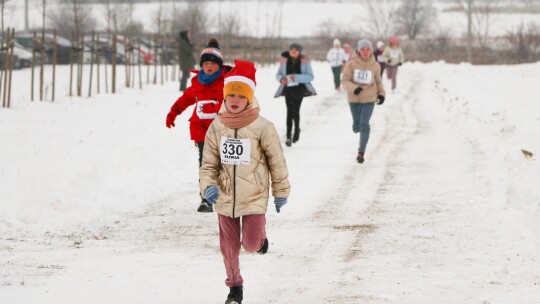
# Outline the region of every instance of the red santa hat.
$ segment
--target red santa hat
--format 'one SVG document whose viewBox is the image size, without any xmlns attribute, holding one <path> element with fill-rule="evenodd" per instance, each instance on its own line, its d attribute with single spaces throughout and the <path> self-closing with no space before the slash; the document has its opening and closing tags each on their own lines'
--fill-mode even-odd
<svg viewBox="0 0 540 304">
<path fill-rule="evenodd" d="M 247 61 L 235 60 L 235 66 L 229 73 L 225 75 L 223 92 L 225 97 L 231 94 L 236 94 L 241 95 L 247 98 L 249 103 L 253 102 L 254 92 L 256 86 L 256 82 L 255 78 L 256 70 L 254 63 Z"/>
</svg>

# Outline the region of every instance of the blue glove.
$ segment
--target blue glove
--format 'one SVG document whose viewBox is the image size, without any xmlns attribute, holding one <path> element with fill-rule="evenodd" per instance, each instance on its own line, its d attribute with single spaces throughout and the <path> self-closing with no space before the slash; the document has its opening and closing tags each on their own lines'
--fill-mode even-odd
<svg viewBox="0 0 540 304">
<path fill-rule="evenodd" d="M 274 203 L 276 207 L 276 211 L 279 213 L 280 213 L 280 209 L 287 203 L 287 198 L 275 198 L 274 201 Z"/>
<path fill-rule="evenodd" d="M 211 204 L 215 204 L 217 201 L 219 195 L 219 191 L 218 187 L 214 185 L 209 185 L 204 192 L 204 196 L 209 203 Z"/>
</svg>

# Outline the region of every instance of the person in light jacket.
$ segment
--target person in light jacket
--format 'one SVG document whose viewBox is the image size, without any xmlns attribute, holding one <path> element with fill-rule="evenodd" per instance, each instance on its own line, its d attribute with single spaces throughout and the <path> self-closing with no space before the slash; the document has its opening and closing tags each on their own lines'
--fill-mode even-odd
<svg viewBox="0 0 540 304">
<path fill-rule="evenodd" d="M 340 90 L 341 78 L 341 73 L 343 65 L 347 62 L 347 57 L 344 51 L 341 47 L 341 42 L 336 38 L 333 42 L 333 46 L 327 53 L 326 59 L 330 64 L 334 79 L 335 90 L 338 91 Z"/>
<path fill-rule="evenodd" d="M 283 52 L 279 67 L 277 72 L 276 77 L 280 84 L 274 97 L 285 96 L 287 111 L 286 125 L 287 129 L 286 134 L 286 145 L 290 146 L 299 140 L 300 130 L 300 108 L 304 97 L 316 95 L 316 92 L 311 83 L 314 77 L 310 62 L 306 56 L 302 55 L 303 48 L 299 43 L 294 43 L 289 46 L 289 51 Z M 294 122 L 294 134 L 291 138 L 293 124 Z"/>
<path fill-rule="evenodd" d="M 259 115 L 259 105 L 254 95 L 256 83 L 255 76 L 256 70 L 252 62 L 235 60 L 235 66 L 226 76 L 223 91 L 224 101 L 217 118 L 211 125 L 206 135 L 203 156 L 203 163 L 200 169 L 200 189 L 207 201 L 215 206 L 215 210 L 218 214 L 220 247 L 226 271 L 225 283 L 230 289 L 225 303 L 241 303 L 243 299 L 243 278 L 240 272 L 239 258 L 241 246 L 245 251 L 265 254 L 268 250 L 269 244 L 265 228 L 270 187 L 277 213 L 286 204 L 290 189 L 287 166 L 279 138 L 273 123 Z"/>
<path fill-rule="evenodd" d="M 380 74 L 380 67 L 373 55 L 373 48 L 371 42 L 366 39 L 358 41 L 357 50 L 353 55 L 353 58 L 348 62 L 344 70 L 343 77 L 343 85 L 347 93 L 347 98 L 350 107 L 353 120 L 353 124 L 352 128 L 354 133 L 360 133 L 358 152 L 356 159 L 358 163 L 363 163 L 366 149 L 370 133 L 370 126 L 369 122 L 373 112 L 375 103 L 382 105 L 385 99 L 385 93 Z"/>
<path fill-rule="evenodd" d="M 397 84 L 397 77 L 398 67 L 401 66 L 405 59 L 403 52 L 400 46 L 398 38 L 396 36 L 392 36 L 389 41 L 389 45 L 384 50 L 382 54 L 383 59 L 386 64 L 387 76 L 391 81 L 392 92 L 396 92 L 395 91 Z"/>
</svg>

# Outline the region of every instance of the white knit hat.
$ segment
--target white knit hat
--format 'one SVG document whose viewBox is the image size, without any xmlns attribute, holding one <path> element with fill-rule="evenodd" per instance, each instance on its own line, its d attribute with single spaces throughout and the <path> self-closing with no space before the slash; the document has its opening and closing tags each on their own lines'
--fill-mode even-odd
<svg viewBox="0 0 540 304">
<path fill-rule="evenodd" d="M 333 41 L 333 46 L 341 46 L 340 40 L 337 38 L 336 37 Z"/>
</svg>

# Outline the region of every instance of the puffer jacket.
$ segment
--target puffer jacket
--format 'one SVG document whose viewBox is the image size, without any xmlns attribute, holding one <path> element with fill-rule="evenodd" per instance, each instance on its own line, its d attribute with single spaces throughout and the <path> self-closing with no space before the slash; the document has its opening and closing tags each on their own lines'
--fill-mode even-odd
<svg viewBox="0 0 540 304">
<path fill-rule="evenodd" d="M 351 103 L 372 103 L 377 101 L 377 96 L 380 95 L 385 96 L 385 92 L 383 86 L 380 74 L 380 66 L 372 55 L 366 59 L 359 56 L 355 51 L 351 60 L 346 65 L 343 72 L 342 83 L 347 92 L 347 100 Z M 358 87 L 362 88 L 361 94 L 354 95 L 354 91 Z M 357 75 L 355 80 L 355 74 Z"/>
<path fill-rule="evenodd" d="M 266 214 L 269 196 L 270 178 L 273 198 L 285 198 L 289 196 L 290 188 L 286 163 L 279 137 L 273 123 L 260 115 L 255 121 L 244 127 L 237 129 L 227 128 L 219 119 L 215 119 L 208 130 L 203 151 L 202 165 L 200 169 L 200 190 L 202 194 L 209 185 L 219 186 L 219 194 L 215 209 L 217 213 L 233 218 L 253 214 Z M 221 163 L 222 143 L 223 138 L 250 139 L 250 163 L 234 165 Z M 255 98 L 251 107 L 259 108 L 258 103 Z M 225 105 L 221 106 L 220 113 L 226 111 Z"/>
<path fill-rule="evenodd" d="M 223 99 L 224 76 L 231 68 L 231 67 L 224 65 L 221 73 L 216 80 L 208 84 L 202 84 L 198 81 L 198 77 L 199 70 L 191 70 L 190 72 L 197 74 L 191 79 L 191 86 L 186 89 L 184 93 L 176 101 L 170 109 L 182 114 L 189 106 L 196 104 L 190 119 L 190 131 L 191 139 L 195 142 L 203 142 L 205 137 L 206 132 L 212 122 L 217 116 L 217 114 L 221 106 Z M 202 111 L 202 106 L 208 103 L 212 104 L 213 111 L 207 111 L 206 113 Z"/>
</svg>

